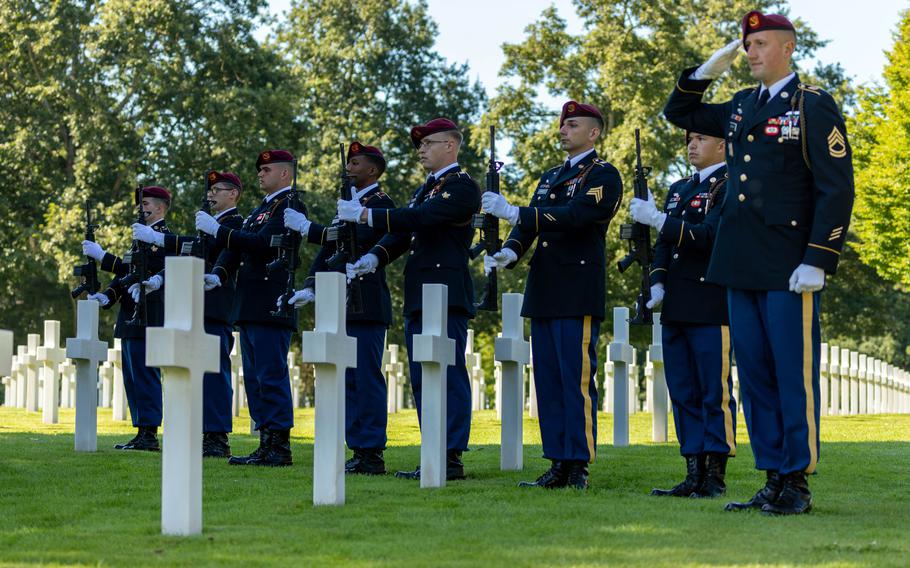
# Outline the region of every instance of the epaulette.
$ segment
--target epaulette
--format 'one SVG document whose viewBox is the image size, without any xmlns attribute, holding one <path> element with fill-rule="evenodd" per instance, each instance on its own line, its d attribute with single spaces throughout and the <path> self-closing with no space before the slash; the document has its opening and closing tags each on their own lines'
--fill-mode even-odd
<svg viewBox="0 0 910 568">
<path fill-rule="evenodd" d="M 592 162 L 592 164 L 600 166 L 603 166 L 608 165 L 608 162 L 600 158 L 595 158 Z"/>
<path fill-rule="evenodd" d="M 801 83 L 798 85 L 798 89 L 804 92 L 811 93 L 817 95 L 826 94 L 826 91 L 817 86 L 809 85 Z"/>
</svg>

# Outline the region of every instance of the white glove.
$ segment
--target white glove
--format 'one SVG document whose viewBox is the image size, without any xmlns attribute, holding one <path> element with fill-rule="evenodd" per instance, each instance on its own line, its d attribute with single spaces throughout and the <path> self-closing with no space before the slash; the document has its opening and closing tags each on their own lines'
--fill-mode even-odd
<svg viewBox="0 0 910 568">
<path fill-rule="evenodd" d="M 157 274 L 143 282 L 146 294 L 156 291 L 163 285 L 163 278 Z M 139 296 L 140 286 L 137 282 L 128 287 L 128 291 L 132 297 L 134 302 L 139 302 Z"/>
<path fill-rule="evenodd" d="M 819 291 L 824 287 L 825 281 L 825 273 L 823 269 L 813 266 L 805 264 L 800 264 L 794 271 L 789 280 L 789 290 L 796 293 L 813 292 Z"/>
<path fill-rule="evenodd" d="M 648 225 L 660 231 L 666 219 L 667 214 L 662 212 L 657 209 L 653 195 L 649 192 L 647 201 L 637 198 L 632 199 L 630 205 L 630 214 L 634 221 Z"/>
<path fill-rule="evenodd" d="M 219 276 L 212 274 L 204 274 L 204 291 L 210 291 L 217 287 L 221 286 L 222 283 Z"/>
<path fill-rule="evenodd" d="M 349 201 L 339 199 L 337 202 L 337 218 L 342 221 L 360 223 L 363 207 L 357 199 L 353 199 Z"/>
<path fill-rule="evenodd" d="M 110 302 L 109 298 L 105 294 L 98 292 L 100 293 L 89 294 L 86 299 L 97 301 L 101 307 L 107 306 Z"/>
<path fill-rule="evenodd" d="M 148 226 L 140 223 L 134 223 L 132 226 L 133 234 L 133 238 L 139 241 L 155 245 L 160 247 L 164 245 L 164 234 L 159 232 Z"/>
<path fill-rule="evenodd" d="M 705 80 L 717 78 L 729 69 L 739 54 L 739 50 L 742 45 L 742 39 L 736 39 L 726 45 L 718 50 L 704 63 L 695 70 L 690 77 L 692 80 Z"/>
<path fill-rule="evenodd" d="M 512 250 L 508 248 L 505 248 L 491 255 L 484 255 L 484 270 L 485 274 L 489 274 L 492 268 L 499 270 L 505 269 L 510 264 L 518 260 L 517 254 Z"/>
<path fill-rule="evenodd" d="M 311 224 L 311 221 L 307 218 L 305 214 L 295 210 L 288 208 L 284 210 L 284 226 L 300 233 L 306 235 Z"/>
<path fill-rule="evenodd" d="M 215 236 L 217 233 L 219 226 L 218 221 L 212 216 L 202 211 L 197 211 L 195 218 L 195 225 L 196 229 L 210 235 Z"/>
<path fill-rule="evenodd" d="M 350 279 L 350 273 L 353 272 L 353 277 L 358 277 L 368 273 L 372 273 L 378 268 L 379 262 L 378 257 L 371 253 L 369 253 L 362 256 L 357 262 L 353 264 L 350 271 L 347 271 Z"/>
<path fill-rule="evenodd" d="M 651 286 L 650 290 L 651 296 L 651 300 L 646 303 L 646 308 L 651 309 L 655 308 L 661 304 L 664 298 L 665 294 L 664 284 L 658 283 Z"/>
<path fill-rule="evenodd" d="M 505 197 L 500 194 L 489 192 L 485 192 L 482 196 L 482 205 L 484 211 L 499 218 L 504 219 L 512 225 L 516 225 L 519 217 L 519 207 L 509 204 Z"/>
<path fill-rule="evenodd" d="M 100 245 L 92 241 L 84 240 L 82 243 L 82 247 L 83 253 L 86 257 L 91 258 L 97 261 L 101 261 L 105 254 L 105 252 Z"/>
<path fill-rule="evenodd" d="M 311 288 L 305 288 L 302 290 L 296 291 L 287 301 L 288 304 L 293 304 L 295 308 L 301 308 L 306 305 L 315 301 L 315 291 Z M 280 304 L 281 298 L 279 298 L 277 302 L 277 308 L 281 308 Z"/>
</svg>

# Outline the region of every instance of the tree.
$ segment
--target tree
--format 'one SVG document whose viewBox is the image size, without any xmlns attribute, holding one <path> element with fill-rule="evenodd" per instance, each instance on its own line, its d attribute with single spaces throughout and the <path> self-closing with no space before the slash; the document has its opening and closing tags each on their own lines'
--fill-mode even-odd
<svg viewBox="0 0 910 568">
<path fill-rule="evenodd" d="M 910 161 L 910 11 L 905 11 L 884 72 L 886 87 L 872 86 L 860 90 L 859 101 L 860 110 L 850 122 L 857 192 L 854 208 L 855 222 L 853 228 L 861 242 L 858 252 L 861 260 L 873 268 L 880 277 L 900 284 L 904 287 L 910 284 L 910 170 L 907 165 Z"/>
</svg>

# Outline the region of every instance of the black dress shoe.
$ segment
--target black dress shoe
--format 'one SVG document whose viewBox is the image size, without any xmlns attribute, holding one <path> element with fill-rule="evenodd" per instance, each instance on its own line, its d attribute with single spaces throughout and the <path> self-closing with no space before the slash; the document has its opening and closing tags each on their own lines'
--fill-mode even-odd
<svg viewBox="0 0 910 568">
<path fill-rule="evenodd" d="M 650 495 L 655 496 L 689 497 L 696 492 L 704 477 L 705 471 L 705 458 L 704 454 L 684 456 L 686 461 L 686 477 L 682 482 L 669 489 L 652 489 Z"/>
<path fill-rule="evenodd" d="M 420 466 L 418 466 L 412 471 L 396 471 L 395 476 L 397 478 L 413 480 L 420 480 Z"/>
<path fill-rule="evenodd" d="M 776 500 L 780 494 L 783 486 L 781 477 L 778 472 L 769 470 L 766 473 L 767 478 L 766 483 L 751 499 L 745 502 L 730 502 L 725 507 L 725 511 L 737 511 L 751 509 L 761 509 L 763 506 Z"/>
<path fill-rule="evenodd" d="M 354 451 L 354 457 L 345 464 L 345 474 L 352 474 L 377 475 L 382 475 L 386 473 L 385 464 L 383 457 L 383 450 L 379 449 L 360 449 Z"/>
<path fill-rule="evenodd" d="M 203 457 L 213 457 L 228 458 L 232 456 L 227 433 L 219 432 L 205 432 L 203 435 L 203 442 L 202 446 L 203 452 Z"/>
<path fill-rule="evenodd" d="M 764 515 L 793 515 L 807 513 L 812 509 L 813 502 L 806 475 L 802 472 L 796 472 L 783 476 L 783 487 L 777 499 L 762 506 L 761 510 Z"/>
<path fill-rule="evenodd" d="M 571 461 L 566 463 L 566 482 L 565 487 L 581 490 L 586 490 L 588 487 L 588 474 L 587 463 L 583 461 Z"/>
<path fill-rule="evenodd" d="M 252 458 L 248 460 L 247 465 L 278 467 L 289 466 L 293 464 L 292 459 L 292 454 L 290 445 L 289 430 L 270 430 L 270 442 L 268 451 L 258 458 Z"/>
<path fill-rule="evenodd" d="M 232 465 L 247 465 L 251 459 L 259 459 L 268 452 L 270 444 L 270 438 L 268 429 L 261 427 L 259 430 L 259 446 L 250 454 L 246 456 L 234 456 L 229 459 L 228 463 Z"/>
<path fill-rule="evenodd" d="M 461 480 L 466 478 L 464 471 L 464 465 L 461 459 L 462 451 L 456 450 L 447 450 L 446 477 L 447 481 L 456 480 Z"/>
<path fill-rule="evenodd" d="M 143 427 L 141 426 L 137 435 L 133 440 L 123 445 L 120 449 L 124 450 L 147 451 L 157 452 L 161 450 L 157 436 L 157 427 Z"/>
<path fill-rule="evenodd" d="M 726 454 L 714 453 L 709 453 L 706 458 L 705 473 L 704 477 L 691 497 L 698 498 L 713 498 L 718 497 L 724 494 L 726 489 L 725 482 L 725 473 L 728 457 Z"/>
<path fill-rule="evenodd" d="M 564 467 L 564 462 L 557 460 L 552 460 L 552 464 L 550 468 L 540 476 L 534 482 L 524 481 L 519 482 L 518 487 L 524 487 L 560 488 L 566 486 L 566 480 L 567 476 Z"/>
</svg>

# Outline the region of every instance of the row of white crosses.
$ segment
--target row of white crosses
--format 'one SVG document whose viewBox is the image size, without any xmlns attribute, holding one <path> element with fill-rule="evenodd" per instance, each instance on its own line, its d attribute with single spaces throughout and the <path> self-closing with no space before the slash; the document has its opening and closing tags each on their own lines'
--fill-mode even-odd
<svg viewBox="0 0 910 568">
<path fill-rule="evenodd" d="M 820 394 L 822 415 L 850 415 L 910 412 L 910 394 L 907 389 L 910 376 L 907 372 L 885 362 L 858 352 L 822 343 L 820 354 L 820 369 L 821 381 Z"/>
</svg>

